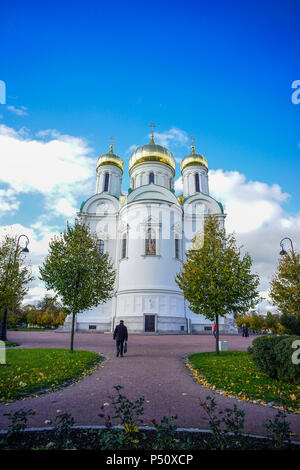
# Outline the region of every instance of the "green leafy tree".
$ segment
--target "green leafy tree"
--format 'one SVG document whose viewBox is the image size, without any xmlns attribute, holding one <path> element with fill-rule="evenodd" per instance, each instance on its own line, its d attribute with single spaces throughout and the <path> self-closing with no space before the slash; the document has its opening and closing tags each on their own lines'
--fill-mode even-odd
<svg viewBox="0 0 300 470">
<path fill-rule="evenodd" d="M 280 323 L 282 326 L 284 330 L 284 332 L 288 334 L 300 336 L 300 317 L 297 317 L 293 315 L 283 314 L 282 314 L 280 318 Z"/>
<path fill-rule="evenodd" d="M 235 314 L 234 316 L 236 323 L 237 327 L 240 328 L 242 328 L 244 324 L 245 325 L 249 328 L 250 328 L 250 316 L 247 314 L 241 313 L 239 314 Z"/>
<path fill-rule="evenodd" d="M 18 238 L 13 236 L 5 235 L 0 246 L 0 308 L 3 312 L 0 330 L 0 340 L 5 341 L 7 340 L 7 318 L 9 310 L 14 311 L 18 308 L 28 291 L 28 284 L 33 278 L 31 271 L 29 266 L 25 265 L 25 255 L 18 243 Z"/>
<path fill-rule="evenodd" d="M 267 312 L 267 314 L 265 320 L 265 326 L 267 330 L 271 330 L 275 335 L 279 330 L 280 328 L 279 315 L 277 314 L 272 314 L 271 312 Z"/>
<path fill-rule="evenodd" d="M 252 312 L 250 319 L 250 323 L 249 328 L 255 333 L 259 333 L 263 331 L 265 327 L 265 322 L 263 317 L 255 312 Z"/>
<path fill-rule="evenodd" d="M 38 314 L 37 309 L 36 311 L 34 307 L 32 309 L 27 312 L 26 316 L 26 320 L 29 326 L 34 326 L 38 324 Z"/>
<path fill-rule="evenodd" d="M 242 256 L 239 248 L 237 248 L 234 234 L 226 235 L 225 230 L 221 228 L 217 217 L 211 216 L 205 219 L 203 236 L 200 244 L 195 239 L 192 248 L 188 251 L 181 271 L 176 277 L 176 282 L 183 292 L 185 297 L 190 302 L 190 308 L 194 313 L 199 314 L 212 321 L 216 321 L 216 354 L 219 354 L 219 317 L 223 317 L 232 312 L 246 311 L 258 302 L 258 293 L 257 289 L 259 282 L 258 276 L 251 273 L 252 260 L 248 254 Z"/>
<path fill-rule="evenodd" d="M 37 302 L 37 304 L 36 308 L 42 312 L 44 312 L 47 310 L 52 313 L 57 314 L 61 311 L 61 307 L 62 307 L 56 296 L 51 296 L 46 294 L 43 299 Z"/>
<path fill-rule="evenodd" d="M 100 303 L 105 302 L 112 297 L 115 278 L 115 272 L 112 264 L 109 258 L 108 254 L 100 254 L 97 249 L 96 240 L 87 227 L 78 220 L 76 220 L 74 226 L 68 225 L 66 231 L 53 239 L 50 243 L 49 248 L 49 252 L 40 270 L 41 279 L 44 281 L 48 289 L 53 289 L 60 297 L 64 306 L 67 310 L 72 312 L 72 319 L 71 340 L 70 349 L 73 351 L 75 320 L 77 314 L 82 311 L 98 305 Z"/>
<path fill-rule="evenodd" d="M 300 253 L 291 251 L 280 258 L 277 270 L 270 284 L 270 291 L 269 295 L 274 305 L 277 306 L 282 313 L 287 315 L 291 315 L 297 318 L 300 318 Z"/>
</svg>

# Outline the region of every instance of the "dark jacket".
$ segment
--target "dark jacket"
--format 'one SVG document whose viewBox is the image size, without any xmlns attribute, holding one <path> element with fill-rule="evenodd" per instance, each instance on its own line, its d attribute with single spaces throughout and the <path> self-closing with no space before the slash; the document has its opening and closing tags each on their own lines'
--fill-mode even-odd
<svg viewBox="0 0 300 470">
<path fill-rule="evenodd" d="M 113 339 L 117 341 L 127 341 L 128 339 L 128 335 L 127 328 L 124 324 L 121 324 L 117 325 L 114 331 Z"/>
</svg>

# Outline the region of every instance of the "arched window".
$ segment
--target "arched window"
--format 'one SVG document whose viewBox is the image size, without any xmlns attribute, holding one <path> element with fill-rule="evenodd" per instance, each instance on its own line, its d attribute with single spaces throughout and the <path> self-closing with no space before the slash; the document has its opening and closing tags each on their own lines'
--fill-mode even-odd
<svg viewBox="0 0 300 470">
<path fill-rule="evenodd" d="M 156 239 L 155 232 L 150 228 L 148 228 L 146 233 L 145 248 L 145 254 L 148 255 L 156 255 Z"/>
<path fill-rule="evenodd" d="M 122 238 L 121 256 L 122 260 L 124 258 L 126 258 L 127 244 L 127 236 L 125 233 Z"/>
<path fill-rule="evenodd" d="M 154 183 L 154 174 L 152 171 L 149 175 L 149 184 Z"/>
<path fill-rule="evenodd" d="M 105 173 L 104 188 L 104 192 L 108 192 L 109 184 L 109 173 Z"/>
<path fill-rule="evenodd" d="M 98 239 L 96 244 L 97 246 L 98 253 L 101 255 L 103 255 L 104 251 L 104 241 L 102 239 Z"/>
<path fill-rule="evenodd" d="M 134 189 L 134 178 L 132 178 L 131 181 L 131 188 Z"/>
<path fill-rule="evenodd" d="M 175 257 L 176 259 L 180 259 L 180 248 L 179 239 L 177 235 L 175 235 Z"/>
<path fill-rule="evenodd" d="M 200 186 L 199 179 L 199 175 L 197 172 L 195 175 L 195 190 L 196 192 L 200 192 Z"/>
<path fill-rule="evenodd" d="M 172 179 L 171 177 L 169 182 L 170 186 L 170 190 L 172 190 Z"/>
</svg>

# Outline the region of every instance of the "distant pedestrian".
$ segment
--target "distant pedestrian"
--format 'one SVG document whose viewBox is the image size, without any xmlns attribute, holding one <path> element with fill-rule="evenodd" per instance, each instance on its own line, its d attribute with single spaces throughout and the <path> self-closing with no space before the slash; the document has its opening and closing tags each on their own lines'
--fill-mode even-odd
<svg viewBox="0 0 300 470">
<path fill-rule="evenodd" d="M 117 353 L 116 355 L 118 358 L 119 354 L 122 358 L 123 356 L 124 346 L 124 342 L 128 342 L 128 332 L 123 320 L 120 320 L 120 324 L 116 326 L 115 330 L 114 331 L 113 339 L 116 340 L 116 347 Z"/>
<path fill-rule="evenodd" d="M 242 327 L 242 336 L 244 337 L 248 337 L 249 335 L 248 328 L 246 324 L 243 324 Z"/>
<path fill-rule="evenodd" d="M 214 322 L 213 329 L 213 334 L 216 339 L 216 331 L 217 325 L 216 327 L 216 322 Z"/>
</svg>

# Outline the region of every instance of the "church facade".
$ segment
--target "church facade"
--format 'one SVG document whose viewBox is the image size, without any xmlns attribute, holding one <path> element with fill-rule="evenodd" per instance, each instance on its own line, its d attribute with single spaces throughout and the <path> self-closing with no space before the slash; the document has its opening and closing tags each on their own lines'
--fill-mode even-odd
<svg viewBox="0 0 300 470">
<path fill-rule="evenodd" d="M 122 194 L 121 189 L 124 166 L 123 160 L 115 154 L 112 144 L 109 153 L 102 155 L 97 161 L 95 194 L 81 204 L 79 216 L 96 236 L 99 252 L 108 252 L 116 270 L 115 292 L 112 300 L 77 315 L 76 331 L 109 332 L 123 319 L 130 333 L 188 334 L 193 333 L 212 334 L 212 322 L 190 311 L 188 303 L 175 282 L 175 275 L 180 271 L 185 254 L 194 236 L 202 232 L 205 217 L 215 214 L 223 226 L 225 217 L 222 205 L 209 195 L 208 166 L 206 158 L 196 152 L 193 144 L 191 153 L 181 161 L 181 170 L 183 186 L 183 194 L 176 197 L 174 189 L 175 159 L 172 153 L 166 148 L 155 143 L 153 132 L 149 144 L 139 147 L 132 153 L 129 162 L 130 188 L 127 195 Z M 220 333 L 237 333 L 233 317 L 220 318 Z"/>
</svg>

